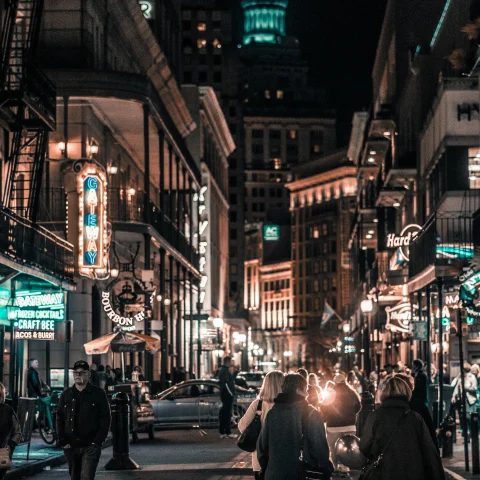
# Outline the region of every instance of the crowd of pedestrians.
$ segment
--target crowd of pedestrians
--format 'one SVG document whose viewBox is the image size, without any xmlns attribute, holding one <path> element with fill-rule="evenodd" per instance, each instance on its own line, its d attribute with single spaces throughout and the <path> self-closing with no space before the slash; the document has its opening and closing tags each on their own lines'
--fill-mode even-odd
<svg viewBox="0 0 480 480">
<path fill-rule="evenodd" d="M 335 375 L 317 375 L 302 369 L 285 374 L 279 371 L 268 372 L 257 397 L 252 403 L 237 426 L 244 436 L 258 414 L 261 424 L 255 451 L 251 454 L 255 480 L 287 480 L 317 478 L 330 479 L 334 472 L 348 472 L 349 468 L 340 461 L 345 457 L 339 458 L 338 441 L 343 437 L 357 435 L 360 418 L 363 423 L 357 446 L 362 454 L 365 467 L 374 470 L 374 475 L 367 478 L 414 480 L 421 479 L 444 480 L 445 476 L 439 452 L 434 424 L 427 405 L 429 379 L 423 361 L 415 360 L 411 369 L 386 365 L 379 376 L 370 376 L 367 380 L 357 366 L 349 372 L 337 371 Z M 369 391 L 375 394 L 376 409 L 364 418 L 360 416 L 361 395 Z M 473 379 L 468 388 L 473 393 Z"/>
</svg>

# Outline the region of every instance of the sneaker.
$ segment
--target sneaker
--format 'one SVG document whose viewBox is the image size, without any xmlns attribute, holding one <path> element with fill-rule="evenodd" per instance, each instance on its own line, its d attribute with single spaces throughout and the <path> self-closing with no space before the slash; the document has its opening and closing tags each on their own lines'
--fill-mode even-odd
<svg viewBox="0 0 480 480">
<path fill-rule="evenodd" d="M 238 435 L 236 434 L 230 434 L 226 436 L 229 438 L 234 439 L 238 438 Z"/>
<path fill-rule="evenodd" d="M 223 438 L 228 438 L 228 435 L 224 434 L 220 434 L 220 436 L 218 437 Z"/>
</svg>

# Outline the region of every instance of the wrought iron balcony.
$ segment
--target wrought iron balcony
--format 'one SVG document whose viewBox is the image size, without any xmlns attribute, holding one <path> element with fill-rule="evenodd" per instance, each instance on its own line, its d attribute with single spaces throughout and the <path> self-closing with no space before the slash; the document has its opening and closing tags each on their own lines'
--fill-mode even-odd
<svg viewBox="0 0 480 480">
<path fill-rule="evenodd" d="M 74 259 L 73 246 L 44 228 L 34 224 L 28 220 L 17 215 L 7 208 L 0 206 L 0 256 L 10 260 L 14 264 L 31 268 L 73 284 L 74 274 Z"/>
<path fill-rule="evenodd" d="M 473 225 L 473 217 L 459 217 L 459 215 L 452 217 L 440 217 L 435 213 L 426 223 L 414 242 L 410 246 L 410 252 L 409 273 L 410 277 L 416 276 L 430 266 L 441 267 L 448 267 L 456 265 L 461 265 L 474 256 Z"/>
<path fill-rule="evenodd" d="M 160 209 L 160 208 L 151 201 L 149 203 L 149 222 L 152 226 L 164 239 L 193 265 L 198 268 L 199 260 L 198 255 L 193 246 L 189 244 L 185 236 Z M 134 222 L 145 223 L 143 195 L 134 195 L 129 197 L 124 189 L 116 188 L 110 188 L 108 191 L 108 219 L 112 222 Z"/>
</svg>

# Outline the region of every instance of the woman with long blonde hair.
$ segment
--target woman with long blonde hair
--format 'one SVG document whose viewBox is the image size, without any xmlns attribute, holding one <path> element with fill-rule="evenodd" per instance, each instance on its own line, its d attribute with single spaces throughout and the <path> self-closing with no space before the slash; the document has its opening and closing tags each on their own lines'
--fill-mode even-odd
<svg viewBox="0 0 480 480">
<path fill-rule="evenodd" d="M 265 377 L 258 396 L 252 403 L 247 410 L 245 414 L 239 422 L 238 427 L 241 432 L 245 431 L 250 423 L 254 420 L 255 416 L 261 411 L 261 423 L 263 426 L 267 414 L 274 404 L 274 401 L 278 394 L 281 393 L 284 376 L 283 372 L 275 370 L 268 373 Z M 255 479 L 258 479 L 261 468 L 257 458 L 257 453 L 256 451 L 252 453 L 252 463 Z M 259 404 L 262 400 L 261 409 L 259 409 Z"/>
</svg>

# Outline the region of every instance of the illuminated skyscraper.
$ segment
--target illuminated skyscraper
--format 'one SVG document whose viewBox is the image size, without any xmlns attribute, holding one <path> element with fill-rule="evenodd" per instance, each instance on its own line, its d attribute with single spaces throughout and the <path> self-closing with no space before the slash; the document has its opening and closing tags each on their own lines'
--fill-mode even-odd
<svg viewBox="0 0 480 480">
<path fill-rule="evenodd" d="M 285 22 L 286 16 L 286 9 L 288 5 L 288 0 L 243 0 L 242 3 L 245 18 L 244 27 L 243 44 L 247 45 L 253 42 L 260 43 L 271 43 L 269 44 L 281 43 L 286 34 Z"/>
</svg>

